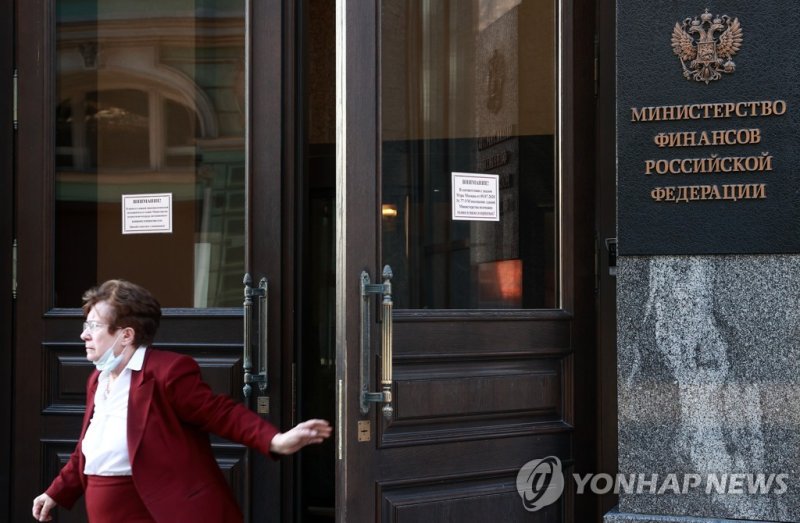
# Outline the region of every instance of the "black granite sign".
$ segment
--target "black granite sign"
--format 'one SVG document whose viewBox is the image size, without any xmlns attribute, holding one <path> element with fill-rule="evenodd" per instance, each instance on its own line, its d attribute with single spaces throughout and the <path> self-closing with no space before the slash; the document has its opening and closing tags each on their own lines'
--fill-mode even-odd
<svg viewBox="0 0 800 523">
<path fill-rule="evenodd" d="M 685 1 L 653 1 L 643 5 L 639 0 L 618 0 L 617 83 L 618 231 L 619 255 L 747 253 L 800 253 L 800 32 L 800 10 L 786 1 L 730 1 L 707 4 Z"/>
</svg>

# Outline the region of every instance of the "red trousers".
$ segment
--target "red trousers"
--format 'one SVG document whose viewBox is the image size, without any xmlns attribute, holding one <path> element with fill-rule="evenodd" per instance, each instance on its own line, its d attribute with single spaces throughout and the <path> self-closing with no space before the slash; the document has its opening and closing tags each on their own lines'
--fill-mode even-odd
<svg viewBox="0 0 800 523">
<path fill-rule="evenodd" d="M 85 500 L 87 513 L 90 523 L 156 523 L 143 503 L 135 487 L 131 476 L 107 476 L 87 475 L 87 485 L 85 493 Z"/>
</svg>

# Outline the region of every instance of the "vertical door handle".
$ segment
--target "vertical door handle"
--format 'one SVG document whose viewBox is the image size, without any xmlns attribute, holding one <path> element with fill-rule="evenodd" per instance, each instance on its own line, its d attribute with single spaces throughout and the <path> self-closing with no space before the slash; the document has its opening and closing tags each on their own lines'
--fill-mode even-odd
<svg viewBox="0 0 800 523">
<path fill-rule="evenodd" d="M 382 272 L 383 284 L 371 284 L 369 275 L 366 271 L 362 271 L 360 280 L 361 302 L 360 306 L 361 316 L 361 332 L 360 336 L 361 352 L 361 383 L 360 398 L 362 414 L 368 414 L 370 402 L 383 403 L 382 413 L 386 419 L 391 419 L 393 414 L 392 399 L 392 311 L 393 307 L 391 281 L 393 275 L 390 266 L 386 265 Z M 381 392 L 370 392 L 370 370 L 371 352 L 370 329 L 371 328 L 369 298 L 372 293 L 382 295 L 382 344 L 381 359 L 382 363 L 381 382 Z"/>
<path fill-rule="evenodd" d="M 268 364 L 267 341 L 268 284 L 266 278 L 261 278 L 257 287 L 252 287 L 252 278 L 248 272 L 244 277 L 244 345 L 243 360 L 244 382 L 243 393 L 246 398 L 250 396 L 252 389 L 251 384 L 257 383 L 261 392 L 265 392 L 268 384 L 267 373 Z M 253 373 L 252 354 L 252 330 L 253 298 L 257 298 L 259 303 L 258 310 L 258 359 L 259 373 Z"/>
</svg>

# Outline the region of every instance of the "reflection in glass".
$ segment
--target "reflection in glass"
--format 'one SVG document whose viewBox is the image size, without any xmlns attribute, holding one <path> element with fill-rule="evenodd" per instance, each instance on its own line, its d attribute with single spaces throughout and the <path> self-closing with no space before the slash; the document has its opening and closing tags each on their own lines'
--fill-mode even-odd
<svg viewBox="0 0 800 523">
<path fill-rule="evenodd" d="M 555 0 L 474 0 L 468 1 L 382 0 L 382 208 L 395 210 L 382 216 L 383 228 L 382 241 L 383 261 L 394 268 L 393 290 L 398 308 L 466 309 L 471 308 L 548 308 L 556 306 L 556 170 L 555 166 L 556 92 L 556 35 Z M 453 220 L 451 216 L 451 177 L 454 172 L 491 174 L 499 176 L 498 202 L 500 221 Z"/>
<path fill-rule="evenodd" d="M 84 289 L 110 278 L 126 278 L 150 288 L 165 307 L 224 307 L 241 305 L 241 278 L 244 271 L 245 214 L 244 0 L 179 0 L 167 2 L 127 2 L 111 0 L 57 0 L 57 62 L 55 120 L 56 159 L 55 290 L 57 307 L 77 307 Z M 122 195 L 172 193 L 172 233 L 122 234 Z"/>
</svg>

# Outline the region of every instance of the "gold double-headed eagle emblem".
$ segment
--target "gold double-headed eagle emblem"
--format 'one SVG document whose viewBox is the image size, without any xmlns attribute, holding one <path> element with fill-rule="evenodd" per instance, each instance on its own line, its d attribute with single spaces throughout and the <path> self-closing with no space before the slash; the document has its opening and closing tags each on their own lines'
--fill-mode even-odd
<svg viewBox="0 0 800 523">
<path fill-rule="evenodd" d="M 738 18 L 732 18 L 727 15 L 712 15 L 707 8 L 699 17 L 687 18 L 682 22 L 676 22 L 672 36 L 672 47 L 674 52 L 680 59 L 683 69 L 683 75 L 688 80 L 709 83 L 720 79 L 723 73 L 734 73 L 736 65 L 731 58 L 741 49 L 743 34 Z"/>
</svg>

